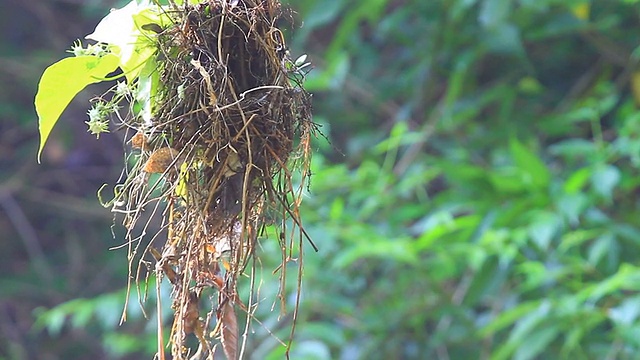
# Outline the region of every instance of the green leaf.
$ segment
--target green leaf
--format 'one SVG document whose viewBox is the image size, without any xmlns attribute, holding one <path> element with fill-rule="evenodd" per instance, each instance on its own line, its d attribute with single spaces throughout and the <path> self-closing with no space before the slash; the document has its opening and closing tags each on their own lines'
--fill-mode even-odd
<svg viewBox="0 0 640 360">
<path fill-rule="evenodd" d="M 344 199 L 340 197 L 336 197 L 330 207 L 329 216 L 330 220 L 340 220 L 342 217 L 344 213 L 345 207 Z"/>
<path fill-rule="evenodd" d="M 500 23 L 495 26 L 490 27 L 487 31 L 483 42 L 491 52 L 506 54 L 510 54 L 524 57 L 525 53 L 518 28 L 514 25 L 509 23 Z"/>
<path fill-rule="evenodd" d="M 80 299 L 76 299 L 79 301 L 74 301 L 74 307 L 70 309 L 70 313 L 74 316 L 71 319 L 72 326 L 75 328 L 81 328 L 86 327 L 89 322 L 92 318 L 95 307 L 94 303 L 90 300 Z"/>
<path fill-rule="evenodd" d="M 492 336 L 499 331 L 511 325 L 519 319 L 522 318 L 542 305 L 540 300 L 535 300 L 533 301 L 521 303 L 512 308 L 502 312 L 492 321 L 487 326 L 480 330 L 480 335 L 484 337 Z"/>
<path fill-rule="evenodd" d="M 108 54 L 102 57 L 85 56 L 66 58 L 59 61 L 48 67 L 44 72 L 40 80 L 35 98 L 35 106 L 39 121 L 40 143 L 38 153 L 38 163 L 45 144 L 52 130 L 62 113 L 74 97 L 88 85 L 103 81 L 106 76 L 117 68 L 119 60 L 117 56 L 112 54 Z"/>
<path fill-rule="evenodd" d="M 454 127 L 454 106 L 463 89 L 464 81 L 468 75 L 468 72 L 474 60 L 476 60 L 477 54 L 472 51 L 466 51 L 456 60 L 453 71 L 449 79 L 449 83 L 447 89 L 444 99 L 441 124 L 446 128 L 450 129 Z"/>
<path fill-rule="evenodd" d="M 564 191 L 569 194 L 574 194 L 580 192 L 585 184 L 587 183 L 591 175 L 591 169 L 586 167 L 575 171 L 567 180 L 564 185 Z"/>
<path fill-rule="evenodd" d="M 538 188 L 543 188 L 549 185 L 551 175 L 548 169 L 544 163 L 540 158 L 521 143 L 516 138 L 512 138 L 510 142 L 510 148 L 514 161 L 517 166 L 523 173 L 524 177 L 523 181 Z"/>
<path fill-rule="evenodd" d="M 593 142 L 588 140 L 582 139 L 567 139 L 557 143 L 553 145 L 548 148 L 550 154 L 557 156 L 561 156 L 567 158 L 583 158 L 592 156 L 597 153 L 597 149 Z"/>
<path fill-rule="evenodd" d="M 560 329 L 558 323 L 555 323 L 541 328 L 527 336 L 526 341 L 522 341 L 520 345 L 515 353 L 513 358 L 516 360 L 529 360 L 534 358 L 542 352 L 558 335 Z"/>
<path fill-rule="evenodd" d="M 533 330 L 537 328 L 539 324 L 548 319 L 549 313 L 551 309 L 551 303 L 546 300 L 541 302 L 539 306 L 535 310 L 528 313 L 518 320 L 510 334 L 508 341 L 497 350 L 491 357 L 492 360 L 507 359 L 521 346 L 526 343 L 525 339 L 528 339 L 532 334 Z"/>
<path fill-rule="evenodd" d="M 474 305 L 475 304 L 488 294 L 495 295 L 495 291 L 499 284 L 503 282 L 505 277 L 505 273 L 504 269 L 501 269 L 499 260 L 496 256 L 486 257 L 478 271 L 474 275 L 464 300 L 464 304 Z"/>
<path fill-rule="evenodd" d="M 478 17 L 479 22 L 482 26 L 487 27 L 494 27 L 503 22 L 508 18 L 512 4 L 511 0 L 484 0 L 480 8 L 480 13 Z"/>
<path fill-rule="evenodd" d="M 621 178 L 620 170 L 616 167 L 612 165 L 600 165 L 602 166 L 597 166 L 592 175 L 591 181 L 594 189 L 597 193 L 601 195 L 606 199 L 610 201 L 612 200 L 612 192 L 615 187 L 619 182 Z"/>
<path fill-rule="evenodd" d="M 327 345 L 321 341 L 315 340 L 304 340 L 297 343 L 293 348 L 291 356 L 293 358 L 315 360 L 319 360 L 332 359 L 331 354 L 329 349 Z"/>
<path fill-rule="evenodd" d="M 66 314 L 62 311 L 58 309 L 53 309 L 47 313 L 47 318 L 46 323 L 47 329 L 50 335 L 55 336 L 59 335 L 65 322 Z"/>
<path fill-rule="evenodd" d="M 527 291 L 533 289 L 538 288 L 549 279 L 548 271 L 543 263 L 532 261 L 528 261 L 521 264 L 517 265 L 517 273 L 522 275 L 526 280 L 522 281 L 520 286 L 523 291 Z"/>
<path fill-rule="evenodd" d="M 605 233 L 596 240 L 594 242 L 590 247 L 588 253 L 588 261 L 593 267 L 597 266 L 600 261 L 609 253 L 614 245 L 615 240 L 615 236 L 611 233 Z"/>
<path fill-rule="evenodd" d="M 622 264 L 617 273 L 592 285 L 585 287 L 575 295 L 582 301 L 587 301 L 594 303 L 598 301 L 609 294 L 623 290 L 630 290 L 635 291 L 640 290 L 640 269 L 637 267 L 630 264 Z"/>
<path fill-rule="evenodd" d="M 306 15 L 305 20 L 305 28 L 309 28 L 312 29 L 323 25 L 329 23 L 335 19 L 340 16 L 341 11 L 347 3 L 344 1 L 331 1 L 329 2 L 316 2 Z"/>
<path fill-rule="evenodd" d="M 600 235 L 603 232 L 599 229 L 591 229 L 587 230 L 579 229 L 566 233 L 564 233 L 561 238 L 559 243 L 558 250 L 561 254 L 562 253 L 566 252 L 573 248 L 581 245 L 588 241 L 592 240 Z"/>
<path fill-rule="evenodd" d="M 626 299 L 618 306 L 610 309 L 608 313 L 609 318 L 617 325 L 627 325 L 625 326 L 633 325 L 636 320 L 640 314 L 640 296 L 635 296 L 630 298 Z"/>
<path fill-rule="evenodd" d="M 541 250 L 547 251 L 552 241 L 553 237 L 557 234 L 561 227 L 561 221 L 556 213 L 548 211 L 540 211 L 535 213 L 528 228 L 529 234 L 532 239 Z"/>
<path fill-rule="evenodd" d="M 305 88 L 310 91 L 319 90 L 337 89 L 341 87 L 346 77 L 349 73 L 349 69 L 351 65 L 349 56 L 347 52 L 342 51 L 331 55 L 328 59 L 326 68 L 311 72 L 305 80 Z"/>
<path fill-rule="evenodd" d="M 144 342 L 140 341 L 140 339 L 123 333 L 112 332 L 105 334 L 102 338 L 103 346 L 107 349 L 109 349 L 109 352 L 119 358 L 126 354 L 128 354 L 140 349 L 144 346 Z"/>
<path fill-rule="evenodd" d="M 524 174 L 513 167 L 505 167 L 503 168 L 499 168 L 494 171 L 487 174 L 488 177 L 497 192 L 503 194 L 512 194 L 527 191 L 530 187 L 531 178 L 528 174 Z"/>
<path fill-rule="evenodd" d="M 417 264 L 419 260 L 416 253 L 412 250 L 412 240 L 403 238 L 391 240 L 380 240 L 369 237 L 367 241 L 363 241 L 340 253 L 334 260 L 334 265 L 339 269 L 343 269 L 353 264 L 355 261 L 363 259 L 386 259 L 395 261 L 399 263 L 413 264 Z"/>
<path fill-rule="evenodd" d="M 556 200 L 556 204 L 557 208 L 562 215 L 573 225 L 578 224 L 581 216 L 589 204 L 589 201 L 586 195 L 581 193 L 577 193 L 573 194 L 566 194 L 561 196 Z"/>
</svg>

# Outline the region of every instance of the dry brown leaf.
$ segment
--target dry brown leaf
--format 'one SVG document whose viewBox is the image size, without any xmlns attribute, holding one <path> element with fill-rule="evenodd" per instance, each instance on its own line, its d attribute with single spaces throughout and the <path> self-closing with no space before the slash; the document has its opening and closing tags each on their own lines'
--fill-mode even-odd
<svg viewBox="0 0 640 360">
<path fill-rule="evenodd" d="M 221 342 L 224 352 L 228 360 L 236 360 L 238 355 L 238 326 L 236 313 L 230 301 L 226 301 L 218 315 L 218 321 L 220 321 L 222 325 Z"/>
<path fill-rule="evenodd" d="M 168 147 L 164 147 L 157 150 L 150 156 L 145 165 L 143 170 L 148 173 L 164 173 L 172 163 L 176 162 L 175 165 L 177 168 L 179 165 L 175 159 L 178 157 L 179 153 L 178 151 L 172 148 Z"/>
<path fill-rule="evenodd" d="M 131 139 L 132 148 L 136 149 L 140 149 L 144 151 L 148 150 L 149 145 L 146 136 L 141 132 L 137 132 Z"/>
<path fill-rule="evenodd" d="M 196 333 L 196 335 L 200 335 L 201 329 L 201 325 L 199 317 L 199 308 L 198 310 L 199 300 L 198 295 L 194 292 L 190 292 L 189 296 L 189 300 L 187 304 L 183 318 L 184 330 L 186 334 L 192 333 Z"/>
</svg>

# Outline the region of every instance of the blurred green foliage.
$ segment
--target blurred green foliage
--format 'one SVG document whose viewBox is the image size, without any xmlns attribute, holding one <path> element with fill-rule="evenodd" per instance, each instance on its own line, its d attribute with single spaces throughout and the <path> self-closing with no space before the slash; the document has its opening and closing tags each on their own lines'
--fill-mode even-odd
<svg viewBox="0 0 640 360">
<path fill-rule="evenodd" d="M 317 51 L 314 57 L 322 59 L 307 84 L 316 91 L 316 116 L 326 127 L 333 145 L 344 152 L 342 159 L 321 144 L 305 214 L 308 228 L 322 248 L 319 254 L 306 254 L 304 320 L 300 324 L 301 339 L 322 339 L 332 358 L 471 359 L 532 359 L 536 358 L 631 359 L 640 351 L 639 230 L 637 224 L 638 153 L 640 142 L 635 77 L 639 28 L 637 4 L 626 1 L 415 1 L 369 1 L 296 4 L 305 22 L 294 44 Z"/>
<path fill-rule="evenodd" d="M 315 67 L 306 84 L 314 94 L 314 116 L 328 140 L 317 138 L 310 189 L 303 202 L 305 227 L 321 250 L 316 254 L 306 244 L 302 301 L 292 359 L 635 359 L 640 351 L 640 241 L 638 200 L 640 156 L 640 74 L 636 70 L 640 28 L 638 1 L 623 0 L 355 0 L 313 1 L 289 0 L 297 26 L 289 35 L 292 56 L 307 52 Z M 153 351 L 154 320 L 120 329 L 100 314 L 115 312 L 112 297 L 106 295 L 74 301 L 40 313 L 38 326 L 56 335 L 77 326 L 100 338 L 107 355 L 115 358 Z M 279 359 L 285 350 L 259 325 L 249 347 L 254 358 Z M 277 279 L 267 274 L 279 263 L 275 241 L 264 240 L 262 294 L 266 299 L 278 289 Z M 267 306 L 258 313 L 265 326 L 286 340 L 290 317 L 281 318 Z M 121 332 L 138 333 L 144 345 L 130 342 Z M 117 266 L 126 267 L 124 255 Z"/>
</svg>

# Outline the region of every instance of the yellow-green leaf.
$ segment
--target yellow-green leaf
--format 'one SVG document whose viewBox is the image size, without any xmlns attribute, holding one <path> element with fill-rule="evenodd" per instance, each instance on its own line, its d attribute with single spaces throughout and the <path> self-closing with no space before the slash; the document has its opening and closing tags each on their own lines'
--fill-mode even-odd
<svg viewBox="0 0 640 360">
<path fill-rule="evenodd" d="M 35 98 L 35 106 L 39 121 L 40 143 L 38 153 L 38 161 L 49 135 L 62 113 L 74 97 L 89 84 L 97 83 L 103 81 L 106 76 L 117 68 L 120 59 L 115 55 L 109 54 L 102 57 L 90 56 L 83 56 L 67 58 L 61 60 L 48 67 L 44 72 L 40 80 Z"/>
<path fill-rule="evenodd" d="M 188 193 L 188 186 L 187 186 L 189 178 L 189 164 L 185 161 L 180 167 L 179 181 L 175 189 L 175 194 L 179 197 L 184 198 L 182 199 L 187 199 Z"/>
<path fill-rule="evenodd" d="M 632 74 L 631 81 L 631 87 L 634 99 L 636 102 L 636 104 L 640 104 L 640 72 L 638 71 L 637 71 Z"/>
<path fill-rule="evenodd" d="M 583 3 L 579 4 L 578 4 L 572 7 L 571 10 L 576 17 L 577 18 L 581 20 L 588 20 L 590 15 L 590 3 L 586 2 Z"/>
</svg>

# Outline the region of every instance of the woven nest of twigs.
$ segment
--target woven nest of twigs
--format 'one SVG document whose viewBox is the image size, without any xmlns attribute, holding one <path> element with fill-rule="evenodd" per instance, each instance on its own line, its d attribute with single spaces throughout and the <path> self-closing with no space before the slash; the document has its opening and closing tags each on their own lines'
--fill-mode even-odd
<svg viewBox="0 0 640 360">
<path fill-rule="evenodd" d="M 304 234 L 298 212 L 301 190 L 308 174 L 310 138 L 314 129 L 311 119 L 310 95 L 301 87 L 303 72 L 289 57 L 281 31 L 276 26 L 281 4 L 272 0 L 215 1 L 175 9 L 172 15 L 175 25 L 159 32 L 157 39 L 160 89 L 153 100 L 154 105 L 151 119 L 129 121 L 126 126 L 136 132 L 130 140 L 137 165 L 127 171 L 125 184 L 120 187 L 114 210 L 125 214 L 125 223 L 130 235 L 130 260 L 142 255 L 142 264 L 153 265 L 159 276 L 167 278 L 172 287 L 173 326 L 159 336 L 159 358 L 164 357 L 164 348 L 169 341 L 173 358 L 211 359 L 219 346 L 230 360 L 242 355 L 242 346 L 238 340 L 238 317 L 244 315 L 250 322 L 256 299 L 251 294 L 238 294 L 238 282 L 251 280 L 242 276 L 255 262 L 257 244 L 266 226 L 276 224 L 282 234 L 294 234 L 290 229 L 282 229 L 288 224 L 297 228 L 296 234 Z M 154 198 L 166 204 L 163 211 L 162 232 L 155 231 L 152 241 L 141 241 L 150 235 L 144 210 L 152 206 Z M 290 260 L 293 241 L 287 236 L 275 236 L 283 253 L 263 255 Z M 166 234 L 166 242 L 161 242 L 159 234 Z M 142 234 L 134 235 L 134 229 L 142 229 Z M 302 172 L 294 178 L 293 169 Z"/>
</svg>

